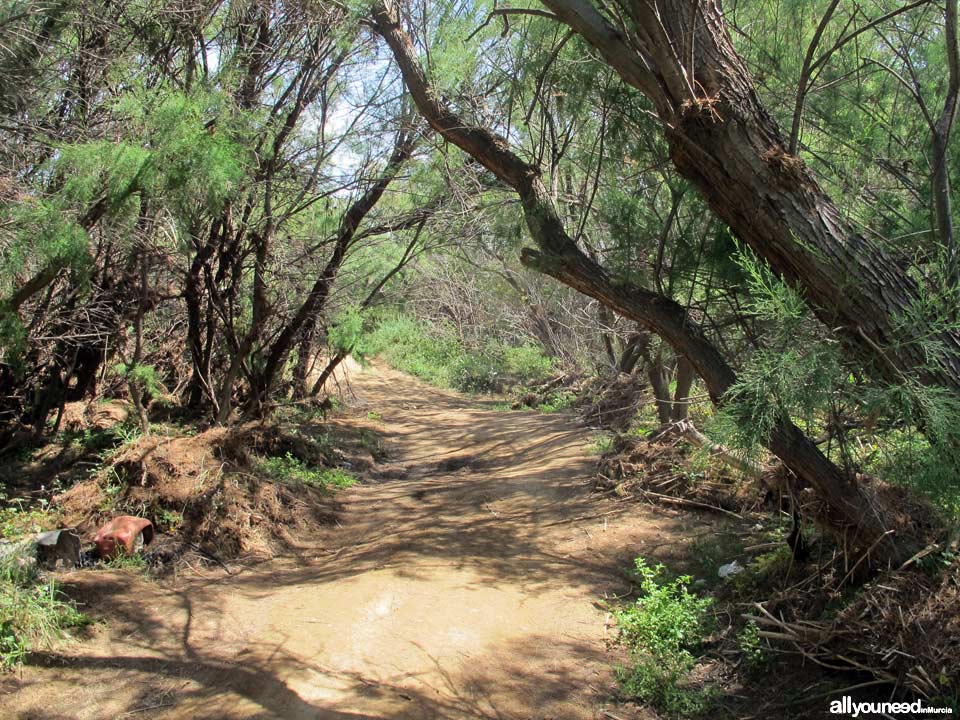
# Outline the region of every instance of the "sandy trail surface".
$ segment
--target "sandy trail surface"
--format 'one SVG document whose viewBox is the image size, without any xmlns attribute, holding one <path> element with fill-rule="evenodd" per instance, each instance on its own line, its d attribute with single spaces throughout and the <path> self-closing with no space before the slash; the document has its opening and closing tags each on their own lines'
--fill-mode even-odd
<svg viewBox="0 0 960 720">
<path fill-rule="evenodd" d="M 358 420 L 381 433 L 389 456 L 370 482 L 340 493 L 344 507 L 338 522 L 311 538 L 300 538 L 297 550 L 263 563 L 231 564 L 232 575 L 209 569 L 183 570 L 176 578 L 149 580 L 130 573 L 76 571 L 63 581 L 100 619 L 92 638 L 34 655 L 18 676 L 2 681 L 0 718 L 147 718 L 471 718 L 576 720 L 603 717 L 612 686 L 610 641 L 615 632 L 602 601 L 629 589 L 623 573 L 634 555 L 673 553 L 677 537 L 691 538 L 692 517 L 612 501 L 590 492 L 592 432 L 572 415 L 495 411 L 487 404 L 430 387 L 388 368 L 351 372 L 351 404 Z M 634 717 L 618 707 L 616 717 Z"/>
</svg>

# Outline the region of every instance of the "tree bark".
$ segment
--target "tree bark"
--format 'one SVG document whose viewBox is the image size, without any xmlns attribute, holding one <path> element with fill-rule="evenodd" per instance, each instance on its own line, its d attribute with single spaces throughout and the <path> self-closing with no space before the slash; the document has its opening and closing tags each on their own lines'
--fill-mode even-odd
<svg viewBox="0 0 960 720">
<path fill-rule="evenodd" d="M 920 290 L 905 270 L 868 238 L 856 232 L 799 157 L 792 155 L 777 124 L 761 104 L 745 64 L 733 48 L 719 0 L 657 0 L 653 2 L 618 1 L 614 4 L 631 25 L 628 36 L 612 24 L 589 0 L 542 0 L 543 4 L 593 46 L 626 83 L 640 90 L 653 104 L 662 123 L 674 165 L 700 192 L 714 212 L 789 284 L 801 290 L 817 317 L 828 327 L 837 329 L 842 340 L 881 376 L 900 383 L 905 376 L 960 394 L 960 333 L 938 328 L 933 317 L 905 323 L 922 305 Z M 926 354 L 933 339 L 944 349 L 933 359 Z"/>
<path fill-rule="evenodd" d="M 678 356 L 676 371 L 676 385 L 671 412 L 671 422 L 679 422 L 688 418 L 690 402 L 689 398 L 695 375 L 692 365 L 684 356 Z"/>
<path fill-rule="evenodd" d="M 644 332 L 639 343 L 638 351 L 643 359 L 653 394 L 658 417 L 661 427 L 668 425 L 671 420 L 671 406 L 669 388 L 669 378 L 664 365 L 662 347 L 658 351 L 655 356 L 651 350 L 651 337 L 649 332 Z"/>
<path fill-rule="evenodd" d="M 943 107 L 932 129 L 933 170 L 932 183 L 936 221 L 939 239 L 945 250 L 949 278 L 955 283 L 960 282 L 960 258 L 954 233 L 949 168 L 949 140 L 960 100 L 960 46 L 958 42 L 958 0 L 947 0 L 944 13 L 945 24 L 944 31 L 948 69 L 948 88 Z"/>
</svg>

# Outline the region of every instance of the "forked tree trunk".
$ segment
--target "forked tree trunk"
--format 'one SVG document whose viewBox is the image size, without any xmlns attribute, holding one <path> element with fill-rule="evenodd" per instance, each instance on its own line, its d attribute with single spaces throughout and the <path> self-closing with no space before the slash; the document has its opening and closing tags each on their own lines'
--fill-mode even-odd
<svg viewBox="0 0 960 720">
<path fill-rule="evenodd" d="M 536 167 L 516 157 L 505 140 L 486 129 L 467 124 L 444 104 L 429 83 L 416 57 L 412 43 L 400 25 L 399 14 L 390 0 L 379 1 L 373 5 L 374 26 L 390 47 L 405 82 L 421 114 L 439 134 L 469 154 L 519 194 L 528 228 L 539 250 L 525 250 L 521 259 L 526 265 L 547 274 L 597 300 L 661 336 L 680 355 L 685 356 L 704 381 L 712 400 L 718 404 L 737 378 L 733 370 L 682 307 L 673 300 L 631 285 L 614 282 L 602 267 L 587 257 L 568 234 Z M 824 456 L 817 447 L 788 418 L 780 416 L 771 433 L 767 445 L 796 475 L 814 488 L 829 510 L 819 519 L 843 542 L 845 547 L 874 553 L 874 559 L 887 560 L 902 557 L 904 550 L 892 541 L 881 513 L 855 482 Z"/>
<path fill-rule="evenodd" d="M 658 417 L 661 427 L 668 425 L 671 419 L 671 405 L 669 387 L 669 376 L 663 361 L 662 346 L 654 356 L 651 346 L 651 336 L 649 332 L 645 332 L 641 335 L 638 352 L 642 356 L 653 394 Z"/>
<path fill-rule="evenodd" d="M 262 371 L 253 378 L 249 406 L 257 410 L 264 407 L 293 346 L 296 339 L 306 327 L 315 327 L 324 309 L 335 281 L 353 243 L 361 223 L 377 204 L 403 165 L 411 156 L 415 146 L 416 134 L 408 128 L 403 128 L 397 135 L 394 148 L 381 177 L 349 207 L 343 217 L 333 244 L 331 256 L 317 277 L 307 297 L 273 343 L 266 351 L 267 358 Z"/>
</svg>

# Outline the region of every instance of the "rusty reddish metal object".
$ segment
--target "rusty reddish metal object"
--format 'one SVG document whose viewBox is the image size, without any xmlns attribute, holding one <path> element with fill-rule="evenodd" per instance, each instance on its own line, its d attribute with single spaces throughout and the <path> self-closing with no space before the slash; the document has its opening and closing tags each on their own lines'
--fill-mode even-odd
<svg viewBox="0 0 960 720">
<path fill-rule="evenodd" d="M 148 519 L 131 516 L 118 516 L 102 527 L 93 538 L 100 558 L 110 559 L 120 554 L 120 547 L 126 555 L 132 555 L 140 551 L 144 545 L 149 544 L 155 535 L 152 523 Z"/>
</svg>

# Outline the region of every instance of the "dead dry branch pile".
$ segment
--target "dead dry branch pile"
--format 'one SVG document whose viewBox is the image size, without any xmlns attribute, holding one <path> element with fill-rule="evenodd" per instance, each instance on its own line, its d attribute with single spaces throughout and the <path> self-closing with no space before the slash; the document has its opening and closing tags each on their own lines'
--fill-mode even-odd
<svg viewBox="0 0 960 720">
<path fill-rule="evenodd" d="M 960 561 L 954 558 L 942 574 L 944 559 L 950 557 L 940 545 L 932 545 L 924 557 L 906 568 L 881 574 L 857 594 L 856 598 L 831 620 L 784 619 L 783 609 L 772 612 L 760 603 L 747 617 L 757 623 L 761 635 L 779 648 L 796 653 L 825 667 L 869 674 L 876 682 L 892 685 L 909 695 L 932 699 L 949 697 L 960 688 L 960 571 Z"/>
<path fill-rule="evenodd" d="M 652 398 L 645 383 L 638 375 L 621 373 L 614 376 L 601 376 L 592 378 L 581 384 L 578 390 L 575 405 L 588 422 L 602 428 L 618 431 L 623 431 L 628 428 L 642 406 L 652 402 Z"/>
<path fill-rule="evenodd" d="M 755 480 L 730 472 L 721 465 L 712 463 L 702 472 L 691 470 L 689 452 L 679 444 L 679 438 L 651 440 L 620 435 L 615 437 L 611 450 L 599 460 L 597 490 L 613 490 L 621 496 L 630 496 L 671 504 L 671 500 L 678 500 L 707 509 L 740 513 L 758 508 L 763 502 L 765 494 L 764 486 Z"/>
<path fill-rule="evenodd" d="M 556 404 L 559 398 L 564 398 L 580 411 L 586 421 L 595 426 L 618 431 L 626 430 L 644 404 L 653 401 L 644 382 L 639 376 L 621 373 L 616 375 L 585 377 L 579 374 L 567 374 L 559 375 L 541 384 L 528 388 L 513 404 L 513 409 L 530 408 L 539 408 L 545 405 Z"/>
</svg>

